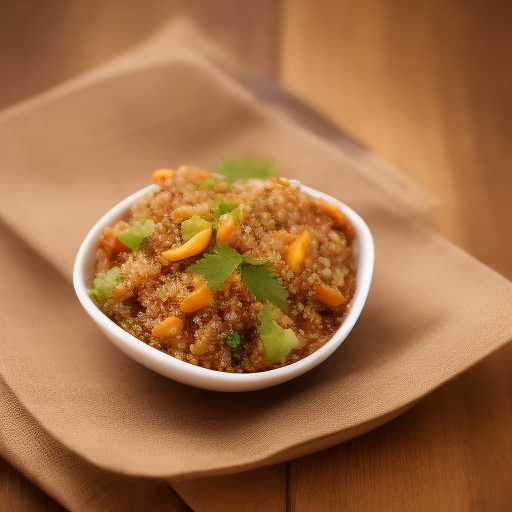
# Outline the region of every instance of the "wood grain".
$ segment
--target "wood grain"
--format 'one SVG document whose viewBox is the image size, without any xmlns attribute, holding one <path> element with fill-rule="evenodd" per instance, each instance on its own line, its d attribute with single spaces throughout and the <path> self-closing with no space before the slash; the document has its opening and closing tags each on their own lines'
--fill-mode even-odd
<svg viewBox="0 0 512 512">
<path fill-rule="evenodd" d="M 326 511 L 426 511 L 509 511 L 512 503 L 512 446 L 510 442 L 512 409 L 509 363 L 512 353 L 512 346 L 509 344 L 462 375 L 438 389 L 400 417 L 373 431 L 336 447 L 292 462 L 290 466 L 290 495 L 292 499 L 291 512 L 304 512 L 312 509 Z"/>
<path fill-rule="evenodd" d="M 390 160 L 437 198 L 439 206 L 438 225 L 443 233 L 474 256 L 512 279 L 512 231 L 509 226 L 512 215 L 512 159 L 511 142 L 512 69 L 510 65 L 512 4 L 504 2 L 418 1 L 323 1 L 321 9 L 311 0 L 284 0 L 282 14 L 280 72 L 283 85 L 313 105 L 351 135 Z M 482 510 L 503 511 L 512 509 L 512 391 L 510 375 L 512 348 L 510 344 L 433 393 L 398 419 L 357 439 L 325 451 L 290 463 L 289 510 L 362 511 L 411 510 L 461 511 Z"/>
<path fill-rule="evenodd" d="M 312 0 L 284 0 L 283 5 L 280 77 L 284 86 L 318 108 L 347 132 L 400 167 L 437 198 L 439 203 L 439 226 L 442 232 L 460 246 L 504 275 L 512 279 L 512 230 L 508 227 L 512 216 L 511 187 L 512 153 L 512 68 L 510 64 L 512 33 L 509 29 L 512 7 L 510 2 L 403 0 L 380 1 L 326 0 L 320 5 Z"/>
</svg>

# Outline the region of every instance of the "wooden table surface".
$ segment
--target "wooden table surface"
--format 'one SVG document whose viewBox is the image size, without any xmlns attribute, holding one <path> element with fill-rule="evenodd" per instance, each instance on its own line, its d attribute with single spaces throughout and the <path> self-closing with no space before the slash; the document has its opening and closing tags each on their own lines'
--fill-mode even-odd
<svg viewBox="0 0 512 512">
<path fill-rule="evenodd" d="M 100 63 L 142 39 L 165 20 L 181 12 L 190 15 L 208 35 L 231 49 L 257 72 L 270 77 L 320 111 L 352 137 L 394 163 L 438 200 L 438 227 L 444 235 L 507 278 L 512 280 L 512 129 L 511 3 L 503 1 L 357 0 L 292 0 L 249 2 L 222 0 L 164 1 L 110 0 L 94 3 L 66 0 L 0 0 L 0 108 L 25 98 Z M 512 510 L 512 347 L 510 343 L 458 377 L 440 387 L 400 417 L 352 441 L 288 463 L 281 510 L 297 511 L 433 511 Z M 0 458 L 0 509 L 13 512 L 32 510 L 55 511 L 64 509 Z"/>
</svg>

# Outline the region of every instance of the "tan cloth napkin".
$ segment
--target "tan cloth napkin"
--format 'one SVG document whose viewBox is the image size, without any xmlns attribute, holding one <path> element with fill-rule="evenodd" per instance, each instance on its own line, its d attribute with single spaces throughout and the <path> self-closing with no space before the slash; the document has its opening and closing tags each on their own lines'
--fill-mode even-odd
<svg viewBox="0 0 512 512">
<path fill-rule="evenodd" d="M 0 113 L 0 225 L 2 233 L 0 363 L 0 454 L 71 510 L 180 510 L 174 491 L 163 482 L 170 481 L 195 510 L 215 510 L 212 496 L 226 507 L 250 510 L 251 492 L 246 506 L 229 500 L 228 493 L 242 500 L 248 473 L 240 476 L 239 487 L 221 492 L 214 482 L 237 481 L 222 476 L 272 465 L 337 444 L 379 425 L 511 339 L 512 284 L 429 230 L 425 207 L 410 191 L 263 106 L 209 59 L 174 40 L 170 31 L 102 68 Z M 351 335 L 326 362 L 302 377 L 269 390 L 239 394 L 212 393 L 173 382 L 135 363 L 107 342 L 82 310 L 71 287 L 72 264 L 83 237 L 98 218 L 121 199 L 146 185 L 153 169 L 186 163 L 210 167 L 222 158 L 246 154 L 274 156 L 284 174 L 339 198 L 360 213 L 370 226 L 376 242 L 376 264 L 372 288 L 363 313 Z"/>
</svg>

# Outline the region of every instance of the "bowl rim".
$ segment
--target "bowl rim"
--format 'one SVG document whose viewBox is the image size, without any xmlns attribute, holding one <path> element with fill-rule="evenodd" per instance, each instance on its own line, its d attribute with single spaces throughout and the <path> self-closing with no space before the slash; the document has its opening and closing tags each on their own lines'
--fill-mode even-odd
<svg viewBox="0 0 512 512">
<path fill-rule="evenodd" d="M 356 290 L 347 314 L 342 324 L 329 341 L 312 354 L 292 364 L 275 369 L 257 373 L 227 373 L 196 366 L 168 355 L 142 342 L 116 324 L 102 312 L 88 295 L 87 290 L 92 287 L 93 273 L 93 263 L 100 234 L 104 227 L 113 225 L 124 216 L 134 202 L 147 193 L 159 189 L 158 185 L 150 185 L 129 196 L 112 208 L 96 222 L 83 241 L 76 257 L 73 273 L 73 284 L 78 298 L 85 310 L 105 334 L 118 348 L 143 365 L 169 378 L 196 387 L 216 391 L 250 391 L 270 387 L 290 380 L 310 370 L 325 360 L 341 345 L 353 328 L 362 310 L 370 289 L 374 264 L 374 244 L 371 232 L 364 220 L 352 209 L 340 201 L 324 193 L 300 184 L 301 189 L 312 196 L 326 201 L 340 208 L 347 216 L 356 230 L 355 251 L 357 262 Z"/>
</svg>

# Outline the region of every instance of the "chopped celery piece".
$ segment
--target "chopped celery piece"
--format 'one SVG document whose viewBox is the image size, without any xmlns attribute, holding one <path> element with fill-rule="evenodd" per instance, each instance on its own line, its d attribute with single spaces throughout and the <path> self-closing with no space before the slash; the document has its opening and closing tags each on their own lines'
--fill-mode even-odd
<svg viewBox="0 0 512 512">
<path fill-rule="evenodd" d="M 211 204 L 210 208 L 213 214 L 212 225 L 214 229 L 218 229 L 220 218 L 223 215 L 232 212 L 240 206 L 236 203 L 226 202 L 219 200 L 220 201 L 215 201 Z"/>
<path fill-rule="evenodd" d="M 266 359 L 271 363 L 279 363 L 284 364 L 292 349 L 298 346 L 299 342 L 296 335 L 292 329 L 284 329 L 276 323 L 271 305 L 267 304 L 258 316 L 261 323 L 257 330 L 264 345 Z"/>
<path fill-rule="evenodd" d="M 226 341 L 227 345 L 231 347 L 231 348 L 235 348 L 240 344 L 241 338 L 239 334 L 237 333 L 231 333 L 228 337 Z"/>
<path fill-rule="evenodd" d="M 110 297 L 113 290 L 119 282 L 123 281 L 124 278 L 119 267 L 114 267 L 107 272 L 99 272 L 93 282 L 95 288 L 89 291 L 89 295 L 92 296 L 101 304 L 105 303 Z"/>
<path fill-rule="evenodd" d="M 140 250 L 143 240 L 152 234 L 155 228 L 155 224 L 153 220 L 149 219 L 141 226 L 134 226 L 129 230 L 118 235 L 118 239 L 120 240 L 122 244 L 130 248 L 133 252 Z"/>
<path fill-rule="evenodd" d="M 205 191 L 209 191 L 210 190 L 215 186 L 218 181 L 217 179 L 213 179 L 211 178 L 206 180 L 197 187 L 197 190 Z"/>
<path fill-rule="evenodd" d="M 224 214 L 232 212 L 234 210 L 239 206 L 238 203 L 234 203 L 221 201 L 214 201 L 211 205 L 211 210 L 215 218 L 220 218 Z"/>
<path fill-rule="evenodd" d="M 194 216 L 186 220 L 181 223 L 181 233 L 183 241 L 185 242 L 189 240 L 198 233 L 206 229 L 211 227 L 211 223 L 196 215 Z"/>
<path fill-rule="evenodd" d="M 239 205 L 238 207 L 231 211 L 230 214 L 232 218 L 236 225 L 240 225 L 240 210 Z"/>
</svg>

